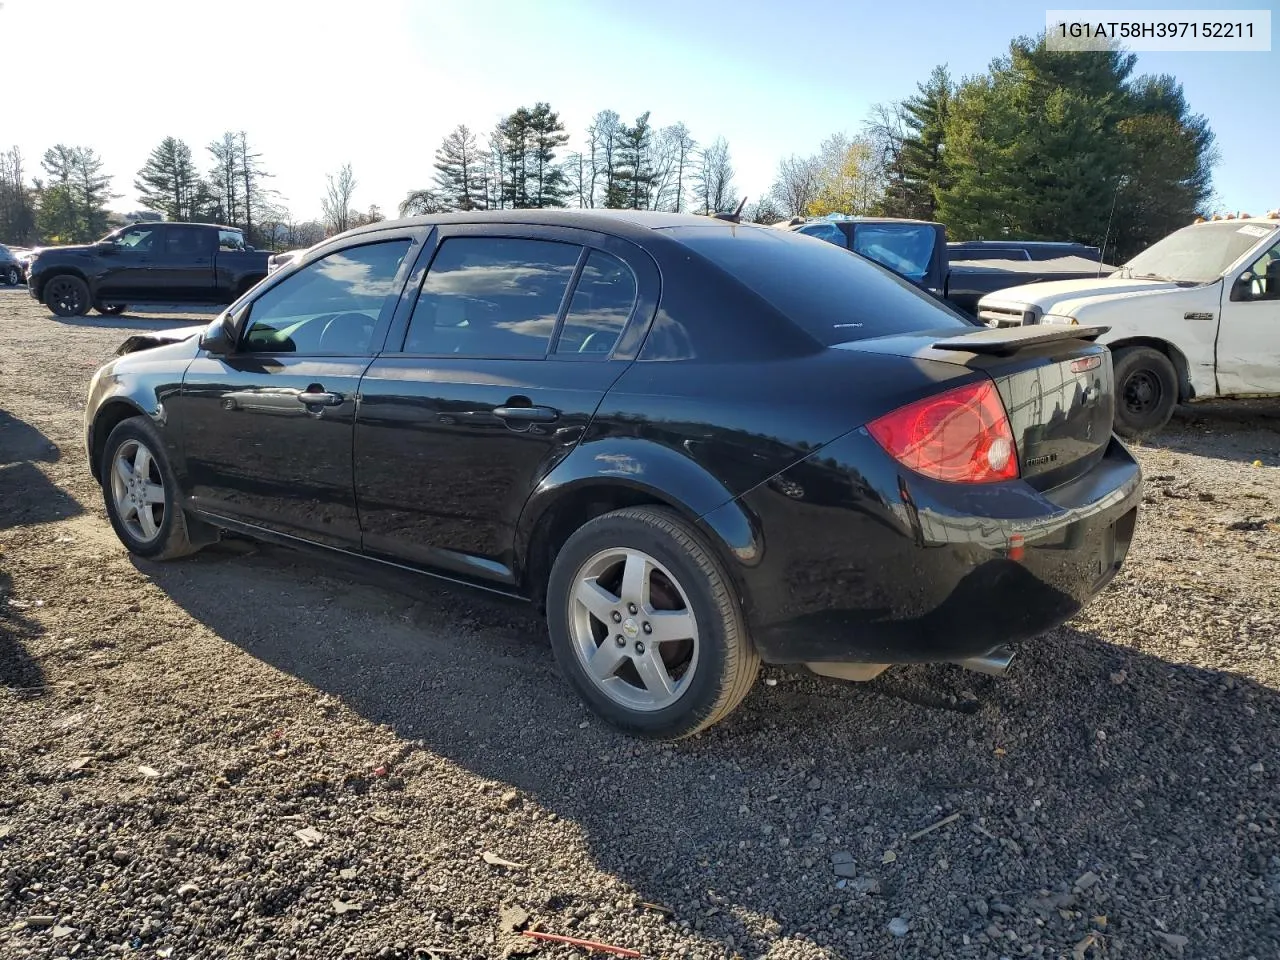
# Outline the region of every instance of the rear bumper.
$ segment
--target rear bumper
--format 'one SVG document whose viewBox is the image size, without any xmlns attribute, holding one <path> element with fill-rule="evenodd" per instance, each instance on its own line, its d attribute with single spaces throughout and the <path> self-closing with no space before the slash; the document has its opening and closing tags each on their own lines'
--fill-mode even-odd
<svg viewBox="0 0 1280 960">
<path fill-rule="evenodd" d="M 1124 561 L 1135 527 L 1142 482 L 1140 468 L 1123 444 L 1113 437 L 1103 459 L 1083 477 L 1043 493 L 1022 482 L 969 487 L 933 482 L 900 469 L 863 431 L 854 431 L 720 510 L 747 510 L 753 542 L 750 549 L 736 548 L 738 579 L 752 636 L 767 662 L 941 662 L 980 656 L 1000 645 L 1028 639 L 1063 623 L 1106 586 Z M 725 527 L 718 510 L 704 518 L 710 527 Z"/>
</svg>

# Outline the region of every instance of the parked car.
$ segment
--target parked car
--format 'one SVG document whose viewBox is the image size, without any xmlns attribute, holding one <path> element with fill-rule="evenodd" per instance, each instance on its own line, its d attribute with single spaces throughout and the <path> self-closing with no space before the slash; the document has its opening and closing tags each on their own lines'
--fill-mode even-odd
<svg viewBox="0 0 1280 960">
<path fill-rule="evenodd" d="M 324 242 L 241 298 L 206 327 L 138 335 L 92 378 L 86 410 L 87 456 L 118 537 L 137 556 L 164 560 L 188 554 L 228 530 L 378 567 L 415 571 L 532 601 L 546 612 L 555 659 L 591 710 L 631 734 L 667 738 L 688 735 L 727 716 L 750 690 L 760 662 L 805 664 L 819 674 L 863 680 L 898 662 L 953 661 L 998 674 L 1010 663 L 1010 645 L 1062 623 L 1107 584 L 1127 554 L 1142 490 L 1139 466 L 1113 433 L 1110 355 L 1084 327 L 979 330 L 888 270 L 803 235 L 700 217 L 649 212 L 527 210 L 429 216 L 366 226 Z"/>
<path fill-rule="evenodd" d="M 10 248 L 0 244 L 0 284 L 8 286 L 15 286 L 25 281 L 25 268 L 18 255 Z"/>
<path fill-rule="evenodd" d="M 120 314 L 129 303 L 176 303 L 229 304 L 266 276 L 268 253 L 247 246 L 242 232 L 238 228 L 209 224 L 166 222 L 139 222 L 116 231 L 94 244 L 42 248 L 29 267 L 29 293 L 60 317 L 83 316 L 91 307 L 104 314 Z"/>
<path fill-rule="evenodd" d="M 990 327 L 1106 324 L 1111 329 L 1100 340 L 1113 350 L 1118 398 L 1116 429 L 1126 437 L 1138 437 L 1159 430 L 1168 422 L 1178 402 L 1280 394 L 1280 215 L 1202 222 L 1184 227 L 1156 243 L 1105 277 L 1009 288 L 981 299 L 978 317 Z"/>
<path fill-rule="evenodd" d="M 1094 249 L 1079 245 L 1023 244 L 1016 259 L 993 260 L 984 257 L 979 261 L 964 260 L 953 252 L 958 246 L 947 241 L 945 227 L 939 223 L 913 219 L 839 216 L 808 220 L 795 219 L 778 225 L 782 229 L 820 238 L 880 263 L 930 294 L 944 300 L 976 323 L 977 303 L 983 295 L 1003 288 L 1033 282 L 1096 276 L 1100 267 L 1077 256 L 1043 257 L 1049 249 Z M 961 253 L 973 252 L 968 243 L 959 249 Z"/>
<path fill-rule="evenodd" d="M 986 240 L 965 241 L 951 241 L 947 244 L 949 256 L 953 260 L 975 261 L 980 260 L 1021 260 L 1044 261 L 1073 257 L 1096 262 L 1101 262 L 1101 252 L 1099 247 L 1068 241 Z"/>
</svg>

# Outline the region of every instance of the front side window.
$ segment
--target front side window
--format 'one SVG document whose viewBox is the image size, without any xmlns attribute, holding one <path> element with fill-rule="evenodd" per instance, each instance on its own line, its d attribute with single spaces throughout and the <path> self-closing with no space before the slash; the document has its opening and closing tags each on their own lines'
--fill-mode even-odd
<svg viewBox="0 0 1280 960">
<path fill-rule="evenodd" d="M 150 252 L 158 249 L 157 239 L 159 231 L 151 227 L 133 227 L 121 231 L 116 240 L 116 245 L 126 250 L 141 252 Z"/>
<path fill-rule="evenodd" d="M 399 289 L 396 280 L 402 262 L 411 245 L 407 238 L 342 249 L 317 260 L 265 291 L 251 304 L 248 324 L 240 348 L 246 352 L 355 355 L 369 354 L 375 329 L 384 310 L 392 309 Z"/>
<path fill-rule="evenodd" d="M 219 250 L 224 251 L 243 251 L 246 249 L 243 234 L 238 231 L 230 230 L 219 230 Z"/>
<path fill-rule="evenodd" d="M 1249 300 L 1280 300 L 1280 241 L 1278 241 L 1249 266 L 1248 271 L 1254 276 L 1249 285 Z"/>
<path fill-rule="evenodd" d="M 446 238 L 432 261 L 412 315 L 404 352 L 432 355 L 454 355 L 484 358 L 540 358 L 546 355 L 565 294 L 582 249 L 578 245 L 544 240 L 465 237 Z"/>
<path fill-rule="evenodd" d="M 855 231 L 853 248 L 856 253 L 873 260 L 914 282 L 919 282 L 926 274 L 933 256 L 936 234 L 933 228 L 926 226 L 903 226 L 871 224 L 859 224 Z"/>
<path fill-rule="evenodd" d="M 630 269 L 622 260 L 598 250 L 592 250 L 589 254 L 575 289 L 555 347 L 555 354 L 607 355 L 612 352 L 633 309 L 637 296 L 636 278 Z"/>
</svg>

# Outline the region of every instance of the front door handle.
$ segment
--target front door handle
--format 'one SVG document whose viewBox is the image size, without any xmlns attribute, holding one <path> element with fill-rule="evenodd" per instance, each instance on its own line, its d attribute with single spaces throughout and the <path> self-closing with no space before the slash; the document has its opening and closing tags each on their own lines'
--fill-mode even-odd
<svg viewBox="0 0 1280 960">
<path fill-rule="evenodd" d="M 559 412 L 553 408 L 542 406 L 500 406 L 493 409 L 494 416 L 503 420 L 527 423 L 550 423 L 556 421 L 559 416 Z"/>
<path fill-rule="evenodd" d="M 342 403 L 344 398 L 342 394 L 324 391 L 313 387 L 296 395 L 298 401 L 307 405 L 313 405 L 334 406 Z"/>
</svg>

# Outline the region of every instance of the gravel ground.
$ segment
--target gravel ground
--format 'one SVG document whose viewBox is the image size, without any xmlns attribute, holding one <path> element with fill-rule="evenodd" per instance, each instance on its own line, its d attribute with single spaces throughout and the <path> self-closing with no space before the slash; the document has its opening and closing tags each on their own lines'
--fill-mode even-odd
<svg viewBox="0 0 1280 960">
<path fill-rule="evenodd" d="M 0 291 L 0 957 L 474 957 L 583 955 L 517 935 L 525 928 L 604 941 L 653 957 L 884 958 L 1274 958 L 1280 955 L 1280 601 L 1280 402 L 1196 407 L 1139 454 L 1149 478 L 1144 511 L 1128 566 L 1101 598 L 1070 625 L 1027 645 L 1003 681 L 948 667 L 897 668 L 861 686 L 772 670 L 729 722 L 678 746 L 633 742 L 592 721 L 555 672 L 541 624 L 517 607 L 428 584 L 369 584 L 276 549 L 229 541 L 180 564 L 132 561 L 112 535 L 81 451 L 81 408 L 89 376 L 129 332 L 191 317 L 55 320 L 19 291 Z"/>
</svg>

